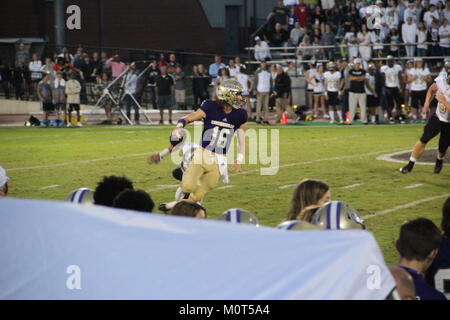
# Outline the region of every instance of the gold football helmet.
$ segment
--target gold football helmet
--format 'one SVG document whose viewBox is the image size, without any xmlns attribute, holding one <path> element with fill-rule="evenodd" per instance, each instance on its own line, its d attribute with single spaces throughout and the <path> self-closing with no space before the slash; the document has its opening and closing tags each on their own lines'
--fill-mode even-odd
<svg viewBox="0 0 450 320">
<path fill-rule="evenodd" d="M 241 97 L 243 89 L 241 85 L 238 81 L 229 79 L 231 80 L 225 80 L 218 88 L 218 92 L 217 96 L 219 100 L 223 100 L 234 108 L 237 109 L 241 107 L 242 103 L 242 97 Z"/>
<path fill-rule="evenodd" d="M 316 212 L 313 217 L 312 223 L 322 229 L 338 230 L 345 229 L 365 229 L 366 227 L 364 221 L 360 217 L 358 212 L 353 208 L 349 205 L 341 201 L 332 201 L 327 203 Z"/>
<path fill-rule="evenodd" d="M 311 230 L 320 230 L 320 228 L 312 224 L 305 221 L 299 220 L 291 220 L 289 221 L 285 221 L 281 223 L 276 227 L 277 229 L 286 230 L 298 231 Z"/>
<path fill-rule="evenodd" d="M 220 215 L 217 219 L 217 220 L 226 221 L 233 223 L 242 223 L 256 225 L 258 228 L 259 224 L 258 220 L 255 215 L 246 210 L 238 208 L 231 208 L 233 209 L 229 209 Z"/>
<path fill-rule="evenodd" d="M 79 204 L 94 204 L 94 191 L 91 190 L 87 188 L 79 188 L 70 194 L 66 199 L 66 201 Z"/>
</svg>

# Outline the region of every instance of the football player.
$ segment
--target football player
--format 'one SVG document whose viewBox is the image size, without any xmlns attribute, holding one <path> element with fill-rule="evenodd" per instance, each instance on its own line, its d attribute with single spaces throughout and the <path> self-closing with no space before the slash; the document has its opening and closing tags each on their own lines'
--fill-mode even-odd
<svg viewBox="0 0 450 320">
<path fill-rule="evenodd" d="M 338 98 L 339 96 L 339 89 L 344 81 L 341 75 L 341 72 L 336 70 L 337 68 L 335 61 L 330 61 L 327 65 L 328 71 L 324 73 L 324 78 L 325 98 L 329 107 L 330 123 L 335 123 L 335 116 L 334 111 L 336 111 L 338 115 L 341 125 L 344 121 Z"/>
<path fill-rule="evenodd" d="M 394 118 L 396 114 L 396 111 L 401 109 L 401 102 L 402 74 L 401 76 L 402 69 L 400 65 L 394 63 L 394 57 L 391 55 L 387 55 L 387 65 L 383 66 L 380 70 L 383 76 L 383 82 L 385 87 L 387 103 L 388 104 L 387 109 L 390 123 L 394 123 Z M 400 121 L 404 121 L 403 120 L 400 115 Z M 395 107 L 393 106 L 395 101 Z"/>
<path fill-rule="evenodd" d="M 196 202 L 202 202 L 206 193 L 215 187 L 220 177 L 224 183 L 228 183 L 227 152 L 233 136 L 237 131 L 238 141 L 238 153 L 236 161 L 232 165 L 231 169 L 238 172 L 241 171 L 241 164 L 244 160 L 245 146 L 245 133 L 248 115 L 246 110 L 242 108 L 242 104 L 243 100 L 242 95 L 243 89 L 239 82 L 235 80 L 230 79 L 225 81 L 219 86 L 216 100 L 205 100 L 198 110 L 186 116 L 179 120 L 176 127 L 172 132 L 171 137 L 180 137 L 180 143 L 184 128 L 187 124 L 204 118 L 204 125 L 202 134 L 202 138 L 200 144 L 202 146 L 195 151 L 190 162 L 183 175 L 181 183 L 182 192 L 189 195 L 189 200 Z M 155 154 L 149 157 L 149 163 L 154 163 Z M 168 153 L 173 150 L 167 150 Z"/>
<path fill-rule="evenodd" d="M 424 106 L 422 110 L 424 119 L 429 109 L 429 105 L 432 98 L 435 97 L 438 103 L 435 113 L 430 117 L 426 125 L 425 125 L 422 137 L 417 141 L 411 154 L 409 163 L 399 170 L 404 174 L 411 172 L 417 159 L 423 154 L 426 145 L 429 141 L 440 133 L 438 152 L 435 164 L 434 173 L 438 174 L 441 172 L 443 165 L 443 160 L 450 144 L 450 59 L 445 60 L 445 67 L 436 79 L 434 84 L 430 86 L 427 93 Z"/>
</svg>

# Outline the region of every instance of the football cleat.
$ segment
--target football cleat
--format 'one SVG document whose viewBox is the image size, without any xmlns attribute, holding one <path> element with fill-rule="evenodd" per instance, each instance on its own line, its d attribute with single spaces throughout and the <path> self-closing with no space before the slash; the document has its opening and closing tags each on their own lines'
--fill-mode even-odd
<svg viewBox="0 0 450 320">
<path fill-rule="evenodd" d="M 312 224 L 305 221 L 299 220 L 289 220 L 291 221 L 286 221 L 279 224 L 276 228 L 282 230 L 302 231 L 307 230 L 320 230 L 318 227 Z"/>
<path fill-rule="evenodd" d="M 233 208 L 226 211 L 220 215 L 217 219 L 218 220 L 223 221 L 227 221 L 233 223 L 239 223 L 250 224 L 254 225 L 258 227 L 259 223 L 255 215 L 245 210 L 237 208 Z"/>
<path fill-rule="evenodd" d="M 349 205 L 344 202 L 340 201 L 332 201 L 327 203 L 317 211 L 314 215 L 312 219 L 312 224 L 315 225 L 321 229 L 337 230 L 350 229 L 365 229 L 366 227 L 364 221 L 360 217 L 358 212 L 353 208 Z"/>
<path fill-rule="evenodd" d="M 414 163 L 412 166 L 411 163 L 408 163 L 407 165 L 399 169 L 402 174 L 406 174 L 412 171 L 414 166 Z"/>
<path fill-rule="evenodd" d="M 242 105 L 242 93 L 243 89 L 241 84 L 236 80 L 229 79 L 231 80 L 225 80 L 218 88 L 218 93 L 217 95 L 218 99 L 223 101 L 230 105 L 236 109 L 240 108 Z M 241 99 L 237 99 L 240 95 Z"/>
<path fill-rule="evenodd" d="M 443 160 L 436 159 L 434 170 L 435 175 L 436 174 L 439 174 L 441 171 L 443 167 Z"/>
<path fill-rule="evenodd" d="M 66 201 L 79 204 L 94 204 L 94 191 L 91 190 L 87 188 L 79 188 L 70 194 L 66 199 Z"/>
</svg>

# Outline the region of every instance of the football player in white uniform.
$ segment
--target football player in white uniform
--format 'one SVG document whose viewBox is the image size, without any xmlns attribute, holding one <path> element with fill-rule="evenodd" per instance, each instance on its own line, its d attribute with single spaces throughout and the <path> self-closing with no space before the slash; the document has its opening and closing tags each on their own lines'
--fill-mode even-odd
<svg viewBox="0 0 450 320">
<path fill-rule="evenodd" d="M 435 82 L 428 90 L 426 100 L 422 112 L 426 118 L 426 114 L 429 110 L 429 104 L 432 98 L 435 97 L 438 103 L 435 113 L 430 117 L 426 125 L 425 125 L 422 137 L 417 142 L 411 154 L 409 163 L 404 167 L 400 169 L 400 172 L 404 174 L 411 172 L 417 159 L 419 159 L 423 152 L 428 141 L 429 141 L 440 133 L 437 158 L 436 159 L 434 171 L 437 174 L 441 172 L 443 165 L 443 160 L 450 144 L 450 59 L 446 59 L 445 64 L 445 68 L 435 80 Z"/>
<path fill-rule="evenodd" d="M 335 69 L 337 69 L 336 62 L 330 61 L 327 65 L 328 71 L 324 75 L 324 80 L 325 98 L 327 102 L 329 110 L 330 119 L 330 123 L 335 123 L 335 118 L 334 111 L 336 111 L 338 115 L 340 124 L 344 122 L 342 113 L 339 102 L 339 89 L 344 81 L 342 77 L 340 72 Z"/>
<path fill-rule="evenodd" d="M 387 102 L 387 109 L 390 123 L 394 123 L 394 118 L 397 114 L 397 110 L 400 111 L 401 107 L 401 98 L 402 78 L 401 73 L 402 69 L 400 65 L 394 63 L 394 57 L 391 55 L 387 55 L 387 65 L 383 66 L 380 70 L 383 76 Z M 401 117 L 399 121 L 404 121 Z"/>
</svg>

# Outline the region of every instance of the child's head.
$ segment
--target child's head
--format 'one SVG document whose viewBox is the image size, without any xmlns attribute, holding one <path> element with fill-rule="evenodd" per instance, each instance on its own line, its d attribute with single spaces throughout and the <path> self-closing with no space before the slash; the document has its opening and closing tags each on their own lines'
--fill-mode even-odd
<svg viewBox="0 0 450 320">
<path fill-rule="evenodd" d="M 56 74 L 56 75 L 58 79 L 62 79 L 62 75 L 63 77 L 62 72 L 58 71 Z"/>
<path fill-rule="evenodd" d="M 102 76 L 102 80 L 106 82 L 107 82 L 109 78 L 108 79 L 108 74 L 107 73 L 103 73 Z"/>
</svg>

